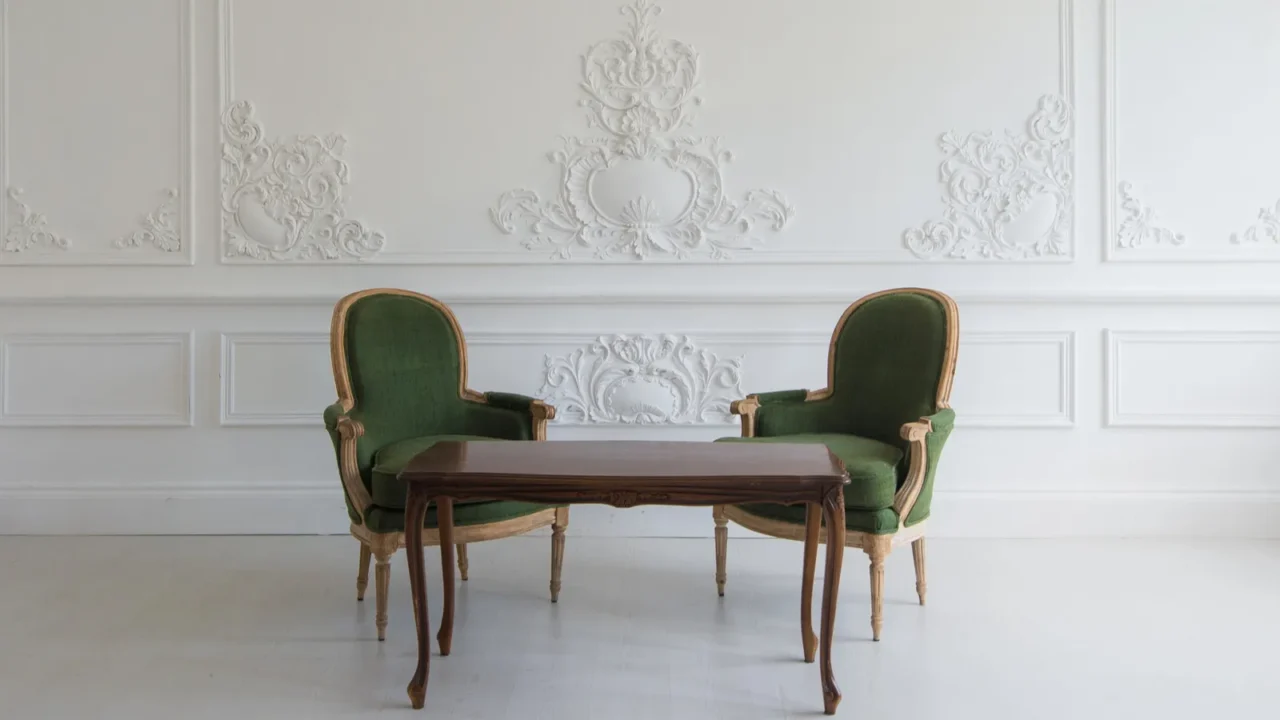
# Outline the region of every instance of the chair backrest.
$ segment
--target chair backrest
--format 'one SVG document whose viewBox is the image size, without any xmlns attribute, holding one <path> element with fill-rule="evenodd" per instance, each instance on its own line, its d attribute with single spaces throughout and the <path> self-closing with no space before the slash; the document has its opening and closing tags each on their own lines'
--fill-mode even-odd
<svg viewBox="0 0 1280 720">
<path fill-rule="evenodd" d="M 954 300 L 938 291 L 914 288 L 904 288 L 875 293 L 858 300 L 847 309 L 834 330 L 829 352 L 827 392 L 831 402 L 839 407 L 843 431 L 905 447 L 905 441 L 899 436 L 900 426 L 948 407 L 958 347 L 958 311 Z"/>
<path fill-rule="evenodd" d="M 352 403 L 368 433 L 384 443 L 427 434 L 457 431 L 463 414 L 462 399 L 466 386 L 466 345 L 455 317 L 443 303 L 424 295 L 397 289 L 371 289 L 347 295 L 335 308 L 331 336 L 333 368 L 339 401 Z"/>
</svg>

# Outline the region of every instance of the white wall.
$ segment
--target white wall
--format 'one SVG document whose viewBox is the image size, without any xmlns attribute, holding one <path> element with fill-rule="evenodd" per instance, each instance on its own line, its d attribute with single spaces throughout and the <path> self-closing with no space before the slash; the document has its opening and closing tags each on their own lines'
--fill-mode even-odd
<svg viewBox="0 0 1280 720">
<path fill-rule="evenodd" d="M 722 407 L 743 392 L 823 385 L 826 337 L 843 307 L 866 291 L 920 284 L 952 292 L 962 307 L 963 339 L 953 401 L 960 418 L 940 471 L 935 529 L 945 535 L 1280 535 L 1280 378 L 1280 221 L 1273 158 L 1280 156 L 1279 5 L 1271 0 L 792 0 L 664 0 L 661 15 L 640 13 L 638 32 L 659 37 L 665 79 L 645 115 L 628 117 L 581 102 L 610 97 L 610 68 L 629 70 L 622 0 L 466 0 L 4 0 L 0 171 L 9 194 L 0 216 L 0 532 L 343 532 L 346 523 L 333 458 L 317 414 L 334 397 L 326 352 L 328 312 L 339 295 L 371 285 L 416 288 L 452 303 L 469 337 L 474 387 L 545 395 L 563 411 L 551 438 L 711 438 L 736 432 Z M 575 509 L 575 533 L 710 534 L 708 511 Z M 607 391 L 592 370 L 627 367 L 632 350 L 687 378 L 689 390 L 644 383 Z"/>
</svg>

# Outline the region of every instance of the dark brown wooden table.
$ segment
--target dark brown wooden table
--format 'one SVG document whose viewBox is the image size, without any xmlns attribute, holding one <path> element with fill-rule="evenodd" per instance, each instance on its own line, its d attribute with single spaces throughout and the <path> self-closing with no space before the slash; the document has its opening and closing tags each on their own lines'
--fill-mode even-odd
<svg viewBox="0 0 1280 720">
<path fill-rule="evenodd" d="M 820 666 L 825 712 L 833 715 L 841 698 L 831 667 L 831 650 L 845 535 L 844 485 L 849 481 L 842 463 L 822 445 L 604 441 L 598 442 L 448 442 L 440 443 L 412 459 L 399 476 L 408 484 L 405 540 L 418 638 L 418 666 L 407 690 L 415 710 L 424 706 L 431 657 L 422 529 L 429 502 L 437 502 L 443 577 L 443 614 L 437 638 L 442 656 L 451 650 L 454 604 L 453 501 L 467 499 L 515 500 L 551 504 L 600 503 L 622 508 L 644 505 L 706 506 L 747 502 L 808 503 L 805 558 L 816 558 L 819 522 L 825 520 L 828 533 L 820 633 Z M 809 561 L 802 589 L 801 629 L 807 661 L 812 661 L 812 565 Z"/>
</svg>

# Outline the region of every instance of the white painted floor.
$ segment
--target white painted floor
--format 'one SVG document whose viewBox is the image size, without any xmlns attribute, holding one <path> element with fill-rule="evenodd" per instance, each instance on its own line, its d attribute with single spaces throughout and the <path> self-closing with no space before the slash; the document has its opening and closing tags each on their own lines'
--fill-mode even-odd
<svg viewBox="0 0 1280 720">
<path fill-rule="evenodd" d="M 712 540 L 569 539 L 561 603 L 547 602 L 549 539 L 528 537 L 472 546 L 470 582 L 461 585 L 452 656 L 434 659 L 425 712 L 409 711 L 404 689 L 414 667 L 413 625 L 403 553 L 393 566 L 389 640 L 374 641 L 372 590 L 362 605 L 353 598 L 358 544 L 347 537 L 131 538 L 0 538 L 0 718 L 250 719 L 367 717 L 534 720 L 692 718 L 738 720 L 819 716 L 822 705 L 817 666 L 802 664 L 798 619 L 800 543 L 731 538 L 727 597 L 715 597 Z M 915 605 L 910 552 L 895 553 L 888 566 L 884 641 L 870 642 L 867 572 L 862 554 L 847 552 L 835 662 L 844 696 L 838 718 L 1012 720 L 1279 717 L 1280 709 L 1280 544 L 1261 542 L 1053 541 L 933 541 L 929 544 L 930 606 Z M 439 610 L 438 554 L 428 554 L 434 626 Z"/>
</svg>

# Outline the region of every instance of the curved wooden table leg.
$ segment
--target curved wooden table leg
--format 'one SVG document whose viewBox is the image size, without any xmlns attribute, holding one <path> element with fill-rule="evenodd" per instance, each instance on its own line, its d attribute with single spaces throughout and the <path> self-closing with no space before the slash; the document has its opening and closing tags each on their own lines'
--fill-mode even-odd
<svg viewBox="0 0 1280 720">
<path fill-rule="evenodd" d="M 420 709 L 424 706 L 430 659 L 430 638 L 422 531 L 429 499 L 411 483 L 407 496 L 405 515 L 405 541 L 417 636 L 418 664 L 407 690 L 413 709 Z"/>
<path fill-rule="evenodd" d="M 824 701 L 824 713 L 833 715 L 842 697 L 836 683 L 831 660 L 840 576 L 846 535 L 843 488 L 838 488 L 825 496 L 823 504 L 824 517 L 827 530 L 827 550 L 824 583 L 821 628 L 821 673 Z"/>
<path fill-rule="evenodd" d="M 436 501 L 439 538 L 439 546 L 441 551 L 443 604 L 441 621 L 437 637 L 441 655 L 446 656 L 450 654 L 453 628 L 455 589 L 454 577 L 455 573 L 453 533 L 453 498 L 439 497 Z"/>
<path fill-rule="evenodd" d="M 813 630 L 812 615 L 813 589 L 822 517 L 822 505 L 810 502 L 806 507 L 806 531 L 804 545 L 801 608 L 801 626 L 804 661 L 809 664 L 815 661 L 818 639 Z"/>
</svg>

